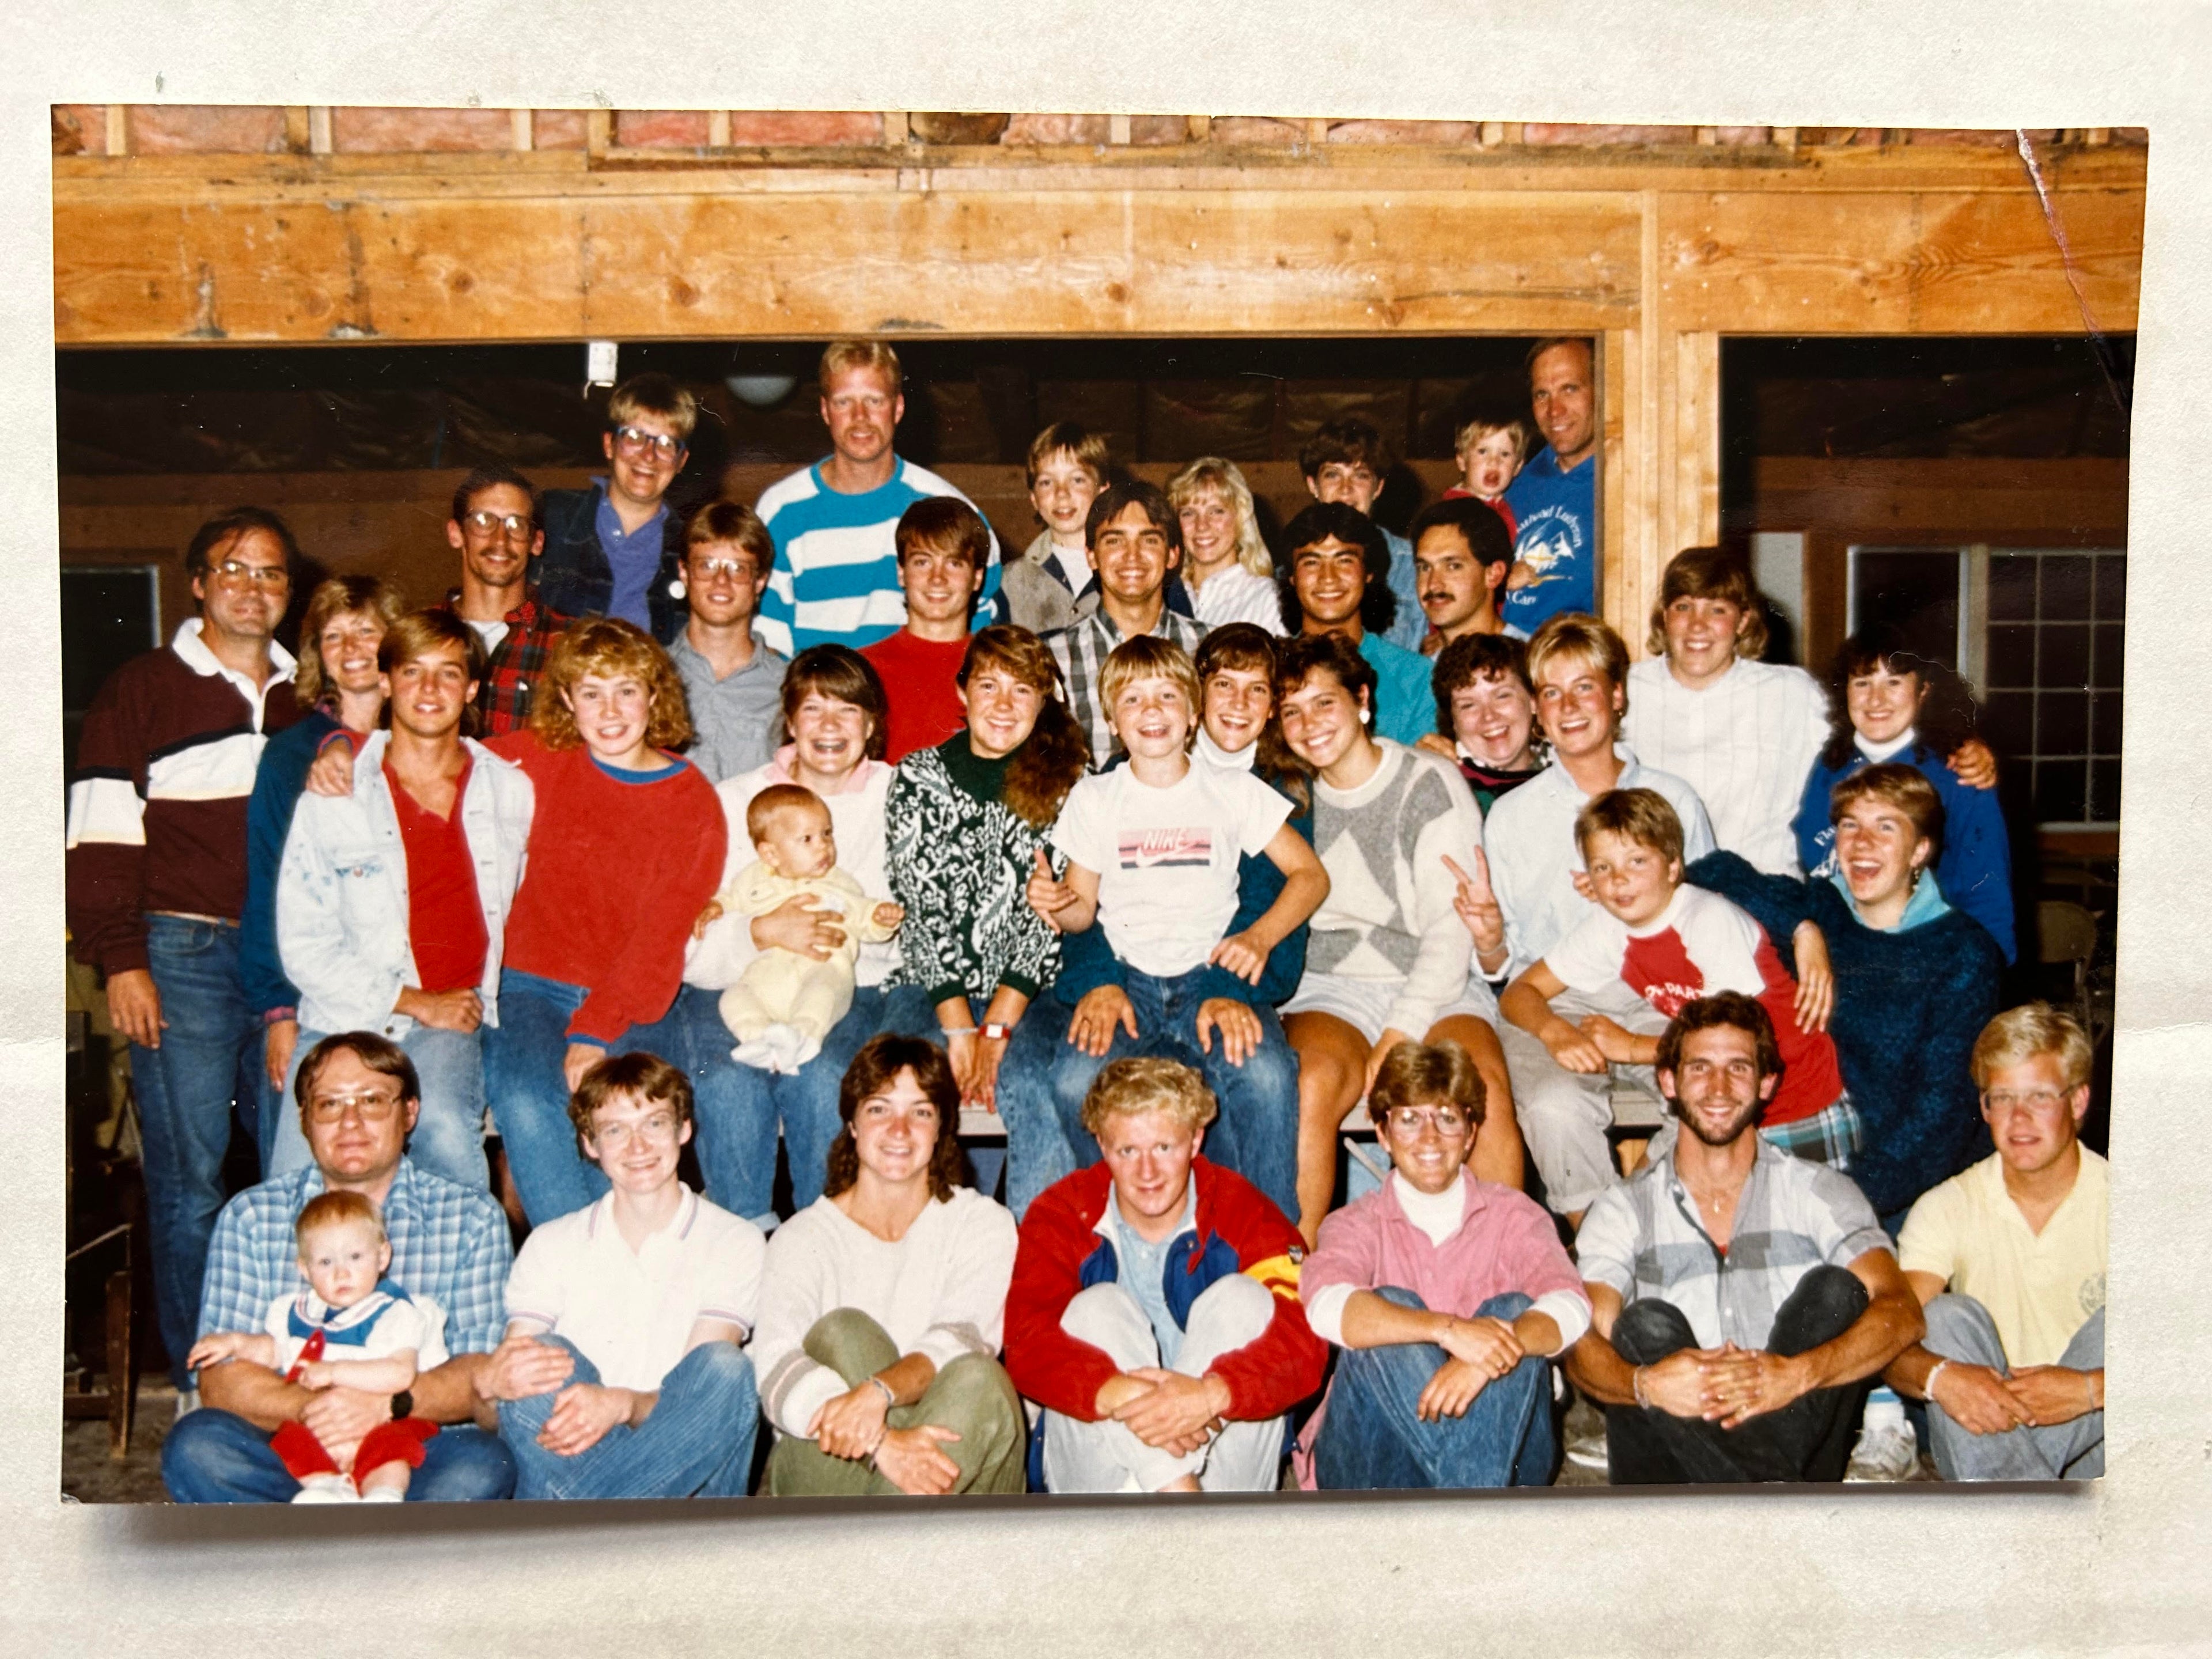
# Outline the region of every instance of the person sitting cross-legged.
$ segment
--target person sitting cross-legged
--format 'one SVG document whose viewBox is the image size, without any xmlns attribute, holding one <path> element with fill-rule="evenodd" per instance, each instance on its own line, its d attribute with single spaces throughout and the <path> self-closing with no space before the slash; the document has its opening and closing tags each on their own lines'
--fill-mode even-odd
<svg viewBox="0 0 2212 1659">
<path fill-rule="evenodd" d="M 1285 1215 L 1247 1180 L 1197 1155 L 1217 1103 L 1195 1070 L 1161 1056 L 1116 1060 L 1099 1073 L 1085 1103 L 1085 1126 L 1101 1146 L 1102 1162 L 1068 1176 L 1036 1198 L 1024 1219 L 1006 1311 L 1007 1370 L 1024 1395 L 1042 1406 L 1042 1474 L 1051 1492 L 1274 1491 L 1279 1482 L 1287 1412 L 1320 1388 L 1327 1350 L 1309 1328 L 1296 1290 L 1303 1240 Z"/>
<path fill-rule="evenodd" d="M 1626 1183 L 1606 1190 L 1590 1205 L 1577 1238 L 1577 1261 L 1592 1299 L 1593 1323 L 1567 1358 L 1570 1378 L 1605 1410 L 1612 1485 L 1839 1480 L 1846 1466 L 1862 1386 L 1923 1334 L 1921 1312 L 1870 1206 L 1844 1175 L 1771 1146 L 1753 1127 L 1782 1073 L 1771 1024 L 1759 1000 L 1723 991 L 1687 1004 L 1669 1023 L 1655 1062 L 1657 1079 L 1681 1132 Z"/>
<path fill-rule="evenodd" d="M 883 1033 L 860 1047 L 844 1076 L 838 1105 L 843 1126 L 830 1149 L 822 1196 L 778 1229 L 771 1240 L 756 1354 L 763 1380 L 763 1410 L 776 1432 L 763 1490 L 779 1498 L 1022 1492 L 1024 1434 L 1019 1401 L 997 1358 L 1015 1249 L 1015 1224 L 1002 1206 L 963 1183 L 956 1128 L 960 1089 L 945 1051 L 919 1037 Z"/>
<path fill-rule="evenodd" d="M 743 1498 L 750 1473 L 758 1407 L 751 1363 L 738 1346 L 751 1325 L 760 1291 L 765 1246 L 759 1229 L 691 1192 L 678 1176 L 678 1157 L 692 1134 L 693 1095 L 687 1073 L 650 1053 L 632 1052 L 600 1060 L 584 1074 L 570 1104 L 580 1152 L 603 1170 L 611 1188 L 598 1202 L 538 1225 L 525 1242 L 507 1284 L 506 1338 L 477 1372 L 477 1391 L 516 1462 L 520 1498 Z"/>
<path fill-rule="evenodd" d="M 1990 1022 L 1975 1045 L 1972 1066 L 1996 1153 L 1922 1197 L 1905 1223 L 1899 1251 L 1906 1281 L 1923 1305 L 1927 1335 L 1893 1361 L 1886 1378 L 1898 1390 L 1929 1401 L 1929 1441 L 1939 1474 L 1947 1480 L 2094 1480 L 2104 1474 L 2104 1340 L 2109 1170 L 2106 1159 L 2080 1145 L 2078 1130 L 2089 1105 L 2090 1041 L 2074 1018 L 2039 1002 L 2007 1011 Z"/>
<path fill-rule="evenodd" d="M 1368 1107 L 1395 1170 L 1382 1187 L 1328 1216 L 1301 1273 L 1300 1294 L 1315 1332 L 1343 1350 L 1329 1393 L 1302 1437 L 1298 1462 L 1303 1486 L 1336 1489 L 1494 1487 L 1548 1483 L 1553 1455 L 1550 1359 L 1578 1339 L 1589 1322 L 1589 1300 L 1544 1207 L 1516 1191 L 1477 1180 L 1465 1168 L 1484 1114 L 1483 1080 L 1465 1050 L 1450 1042 L 1398 1044 L 1385 1059 L 1369 1094 Z"/>
<path fill-rule="evenodd" d="M 488 1192 L 431 1174 L 404 1152 L 422 1102 L 414 1064 L 397 1042 L 358 1030 L 328 1036 L 301 1057 L 293 1084 L 311 1162 L 241 1192 L 223 1208 L 214 1230 L 198 1322 L 198 1337 L 259 1328 L 276 1297 L 310 1288 L 301 1262 L 295 1222 L 310 1200 L 327 1192 L 357 1193 L 376 1207 L 391 1250 L 387 1277 L 443 1311 L 437 1336 L 450 1358 L 421 1367 L 408 1387 L 395 1393 L 331 1378 L 329 1387 L 311 1388 L 253 1358 L 205 1357 L 195 1376 L 204 1405 L 175 1422 L 161 1444 L 162 1480 L 177 1503 L 290 1502 L 302 1488 L 272 1441 L 287 1423 L 303 1427 L 336 1462 L 345 1464 L 378 1427 L 410 1418 L 444 1425 L 423 1447 L 423 1459 L 405 1488 L 408 1501 L 505 1498 L 514 1488 L 515 1468 L 501 1440 L 477 1427 L 477 1373 L 499 1340 L 501 1291 L 514 1256 L 507 1218 Z"/>
</svg>

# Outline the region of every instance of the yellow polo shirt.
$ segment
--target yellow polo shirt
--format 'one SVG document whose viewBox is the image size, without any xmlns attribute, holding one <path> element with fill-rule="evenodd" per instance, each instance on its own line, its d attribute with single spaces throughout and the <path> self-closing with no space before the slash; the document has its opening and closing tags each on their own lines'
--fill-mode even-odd
<svg viewBox="0 0 2212 1659">
<path fill-rule="evenodd" d="M 1996 1153 L 1927 1193 L 1913 1206 L 1899 1237 L 1900 1267 L 1943 1279 L 1951 1291 L 1972 1297 L 1990 1314 L 2013 1367 L 2056 1363 L 2086 1319 L 2103 1308 L 2106 1300 L 2109 1170 L 2106 1159 L 2083 1147 L 2075 1185 L 2036 1235 L 2004 1188 L 2002 1160 Z"/>
</svg>

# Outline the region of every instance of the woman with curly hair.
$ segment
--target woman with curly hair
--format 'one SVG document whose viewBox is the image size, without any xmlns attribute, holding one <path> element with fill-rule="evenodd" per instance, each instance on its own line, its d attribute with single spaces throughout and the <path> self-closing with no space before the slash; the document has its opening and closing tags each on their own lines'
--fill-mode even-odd
<svg viewBox="0 0 2212 1659">
<path fill-rule="evenodd" d="M 1286 632 L 1274 583 L 1273 563 L 1258 525 L 1253 495 L 1240 470 L 1230 460 L 1207 455 L 1188 464 L 1165 487 L 1169 501 L 1178 515 L 1183 535 L 1183 557 L 1180 574 L 1197 620 L 1212 628 L 1241 622 L 1257 624 L 1277 636 Z"/>
<path fill-rule="evenodd" d="M 658 1031 L 681 986 L 686 938 L 722 874 L 727 844 L 726 821 L 714 787 L 696 766 L 672 752 L 692 735 L 680 681 L 666 653 L 641 629 L 614 618 L 582 621 L 562 635 L 549 659 L 529 729 L 495 740 L 493 750 L 519 763 L 535 785 L 536 804 L 524 876 L 507 922 L 497 1024 L 485 1035 L 485 1082 L 524 1212 L 533 1224 L 584 1206 L 606 1191 L 606 1176 L 579 1156 L 568 1117 L 570 1095 L 586 1071 L 606 1054 L 680 1047 L 681 1033 Z"/>
<path fill-rule="evenodd" d="M 961 1183 L 961 1158 L 953 1127 L 961 1093 L 944 1052 L 921 1038 L 887 1033 L 863 1044 L 844 1077 L 838 1103 L 842 1127 L 830 1152 L 824 1194 L 775 1231 L 769 1246 L 752 1354 L 764 1412 L 777 1435 L 764 1486 L 769 1496 L 874 1495 L 1021 1492 L 1026 1434 L 1020 1401 L 998 1359 L 1017 1239 L 1014 1220 L 1001 1206 Z"/>
<path fill-rule="evenodd" d="M 996 623 L 973 635 L 957 678 L 967 712 L 967 726 L 943 744 L 910 755 L 897 768 L 888 799 L 889 874 L 893 896 L 907 911 L 899 939 L 902 982 L 923 987 L 935 1009 L 963 1100 L 994 1109 L 997 1073 L 1009 1040 L 1031 1000 L 1057 974 L 1059 936 L 1025 902 L 1026 881 L 1042 860 L 1060 874 L 1066 859 L 1048 853 L 1048 836 L 1066 796 L 1089 766 L 1090 743 L 1063 701 L 1054 659 L 1036 635 L 1018 626 Z"/>
</svg>

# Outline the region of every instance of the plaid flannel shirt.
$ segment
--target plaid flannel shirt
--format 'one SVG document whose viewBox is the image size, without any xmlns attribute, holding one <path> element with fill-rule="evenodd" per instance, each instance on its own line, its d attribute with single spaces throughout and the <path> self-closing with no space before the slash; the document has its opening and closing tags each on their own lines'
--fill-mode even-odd
<svg viewBox="0 0 2212 1659">
<path fill-rule="evenodd" d="M 507 632 L 489 655 L 477 702 L 483 738 L 495 737 L 529 726 L 536 687 L 555 641 L 574 620 L 542 605 L 532 586 L 520 605 L 507 613 Z M 457 586 L 447 593 L 443 606 L 459 615 L 459 590 Z"/>
<path fill-rule="evenodd" d="M 506 1216 L 489 1194 L 446 1180 L 403 1158 L 381 1208 L 393 1256 L 386 1276 L 416 1296 L 428 1297 L 446 1311 L 446 1347 L 453 1354 L 486 1352 L 496 1346 L 504 1330 L 504 1288 L 513 1261 L 513 1247 Z M 261 1330 L 270 1304 L 280 1294 L 293 1294 L 307 1282 L 298 1266 L 295 1223 L 307 1200 L 325 1189 L 322 1171 L 314 1164 L 246 1189 L 228 1201 L 216 1222 L 209 1249 L 198 1334 Z"/>
<path fill-rule="evenodd" d="M 1088 736 L 1096 768 L 1103 769 L 1119 744 L 1097 688 L 1104 660 L 1123 639 L 1092 592 L 1084 601 L 1091 607 L 1069 627 L 1048 635 L 1045 641 L 1063 672 L 1070 711 Z M 1206 625 L 1164 605 L 1151 635 L 1174 642 L 1194 655 L 1207 630 Z"/>
</svg>

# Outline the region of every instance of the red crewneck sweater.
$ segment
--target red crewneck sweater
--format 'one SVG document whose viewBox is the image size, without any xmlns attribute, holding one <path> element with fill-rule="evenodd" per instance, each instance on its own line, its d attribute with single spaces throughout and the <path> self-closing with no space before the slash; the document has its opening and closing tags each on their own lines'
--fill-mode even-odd
<svg viewBox="0 0 2212 1659">
<path fill-rule="evenodd" d="M 715 891 L 727 856 L 726 821 L 715 790 L 695 765 L 673 757 L 658 771 L 623 775 L 599 765 L 584 746 L 549 751 L 532 731 L 520 731 L 494 739 L 488 747 L 522 766 L 537 790 L 526 868 L 505 931 L 504 965 L 586 989 L 588 994 L 570 1021 L 568 1034 L 574 1039 L 611 1044 L 635 1025 L 651 1024 L 665 1015 L 680 988 L 686 939 L 696 916 Z"/>
</svg>

